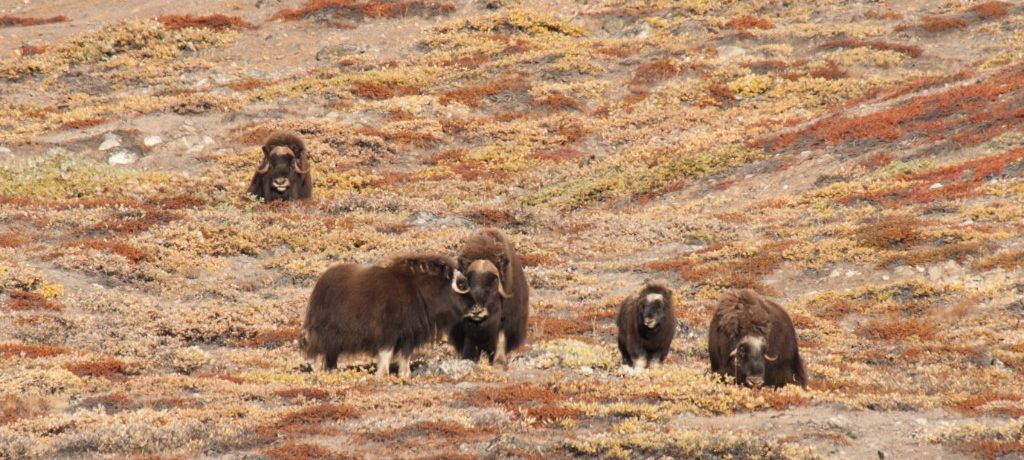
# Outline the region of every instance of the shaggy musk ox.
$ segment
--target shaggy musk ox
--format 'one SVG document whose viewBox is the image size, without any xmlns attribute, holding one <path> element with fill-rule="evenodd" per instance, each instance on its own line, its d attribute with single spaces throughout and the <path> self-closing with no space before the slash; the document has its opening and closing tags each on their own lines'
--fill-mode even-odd
<svg viewBox="0 0 1024 460">
<path fill-rule="evenodd" d="M 673 312 L 672 291 L 663 285 L 648 282 L 638 295 L 625 299 L 620 306 L 618 317 L 616 323 L 618 330 L 618 345 L 624 364 L 640 369 L 662 363 L 667 355 L 676 330 L 676 320 Z"/>
<path fill-rule="evenodd" d="M 522 264 L 511 243 L 497 229 L 484 229 L 474 233 L 464 243 L 458 255 L 459 267 L 468 280 L 470 302 L 471 307 L 462 320 L 456 323 L 449 332 L 449 341 L 464 359 L 478 360 L 483 352 L 491 361 L 506 366 L 508 361 L 507 354 L 523 344 L 527 336 L 529 289 Z"/>
<path fill-rule="evenodd" d="M 310 198 L 313 187 L 307 151 L 303 141 L 293 134 L 277 132 L 273 134 L 266 139 L 262 148 L 263 158 L 254 175 L 249 186 L 248 193 L 262 198 L 264 202 L 279 200 L 287 201 Z"/>
<path fill-rule="evenodd" d="M 779 304 L 749 289 L 727 291 L 720 300 L 710 324 L 708 348 L 713 372 L 734 377 L 737 383 L 755 387 L 763 385 L 782 387 L 789 383 L 797 383 L 806 389 L 807 379 L 803 363 L 799 355 L 795 330 L 790 318 Z"/>
<path fill-rule="evenodd" d="M 466 278 L 460 273 L 453 258 L 441 256 L 406 256 L 392 259 L 381 265 L 338 264 L 330 268 L 320 276 L 311 294 L 299 346 L 309 359 L 324 355 L 324 370 L 336 369 L 339 355 L 358 353 L 377 354 L 377 375 L 388 376 L 392 356 L 397 355 L 400 377 L 410 376 L 410 355 L 415 348 L 452 327 L 466 312 L 466 299 L 461 295 L 469 292 Z"/>
</svg>

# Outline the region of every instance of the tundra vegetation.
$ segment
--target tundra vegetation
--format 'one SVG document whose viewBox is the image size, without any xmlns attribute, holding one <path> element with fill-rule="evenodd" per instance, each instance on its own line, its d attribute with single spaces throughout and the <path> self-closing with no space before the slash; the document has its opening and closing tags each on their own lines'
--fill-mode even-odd
<svg viewBox="0 0 1024 460">
<path fill-rule="evenodd" d="M 589 2 L 301 1 L 191 6 L 141 0 L 126 8 L 61 9 L 65 2 L 21 2 L 0 12 L 0 428 L 0 458 L 260 456 L 270 458 L 409 456 L 467 457 L 874 457 L 1000 457 L 1024 452 L 1024 334 L 1024 238 L 1024 10 L 1015 2 L 823 2 L 603 0 Z M 411 379 L 374 376 L 369 356 L 345 357 L 331 373 L 298 352 L 304 311 L 317 276 L 336 263 L 368 264 L 409 253 L 456 255 L 461 242 L 484 226 L 501 229 L 519 254 L 531 287 L 528 341 L 513 353 L 507 369 L 462 361 L 446 343 L 428 343 L 412 354 Z M 707 324 L 723 291 L 745 287 L 780 300 L 794 323 L 809 388 L 748 389 L 708 374 Z M 640 373 L 621 369 L 614 324 L 618 306 L 649 277 L 671 286 L 678 329 L 665 365 Z M 281 130 L 303 138 L 317 187 L 310 200 L 264 202 L 245 195 L 265 138 Z"/>
</svg>

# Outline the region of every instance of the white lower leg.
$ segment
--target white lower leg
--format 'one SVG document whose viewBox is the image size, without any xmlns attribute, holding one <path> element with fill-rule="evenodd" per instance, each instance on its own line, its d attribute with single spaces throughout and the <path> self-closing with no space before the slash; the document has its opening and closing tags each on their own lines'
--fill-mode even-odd
<svg viewBox="0 0 1024 460">
<path fill-rule="evenodd" d="M 507 340 L 505 336 L 504 331 L 499 331 L 498 335 L 496 348 L 495 355 L 495 362 L 507 368 L 508 363 L 507 352 Z"/>
<path fill-rule="evenodd" d="M 410 356 L 403 353 L 399 353 L 397 357 L 399 369 L 398 370 L 398 376 L 401 378 L 407 378 L 411 376 Z"/>
<path fill-rule="evenodd" d="M 648 366 L 648 361 L 646 357 L 639 357 L 634 360 L 634 367 L 637 369 L 646 369 Z"/>
<path fill-rule="evenodd" d="M 393 353 L 393 350 L 389 349 L 383 349 L 378 352 L 377 361 L 377 370 L 376 375 L 381 376 L 389 376 L 390 364 Z"/>
</svg>

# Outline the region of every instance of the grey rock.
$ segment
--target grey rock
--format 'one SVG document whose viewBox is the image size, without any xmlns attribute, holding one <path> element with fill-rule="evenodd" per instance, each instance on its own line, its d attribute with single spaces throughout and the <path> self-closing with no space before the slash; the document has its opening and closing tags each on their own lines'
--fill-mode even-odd
<svg viewBox="0 0 1024 460">
<path fill-rule="evenodd" d="M 105 134 L 101 143 L 98 149 L 101 151 L 105 151 L 121 146 L 121 138 L 115 134 L 111 133 Z"/>
<path fill-rule="evenodd" d="M 162 137 L 154 135 L 145 137 L 143 142 L 146 147 L 152 147 L 159 144 L 163 143 Z"/>
<path fill-rule="evenodd" d="M 128 150 L 119 150 L 110 156 L 107 160 L 109 164 L 114 165 L 126 165 L 135 163 L 138 159 L 138 155 L 135 153 Z"/>
</svg>

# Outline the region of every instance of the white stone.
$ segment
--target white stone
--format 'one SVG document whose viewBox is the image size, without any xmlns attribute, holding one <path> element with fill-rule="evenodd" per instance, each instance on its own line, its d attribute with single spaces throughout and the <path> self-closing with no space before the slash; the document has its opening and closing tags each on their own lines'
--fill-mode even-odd
<svg viewBox="0 0 1024 460">
<path fill-rule="evenodd" d="M 144 141 L 144 145 L 148 147 L 152 147 L 159 144 L 163 143 L 162 137 L 153 135 L 155 136 L 149 136 L 145 137 Z"/>
<path fill-rule="evenodd" d="M 933 183 L 930 187 L 930 189 L 939 189 L 943 188 L 943 185 L 940 183 Z"/>
<path fill-rule="evenodd" d="M 208 136 L 203 136 L 202 140 L 203 144 L 208 145 L 209 145 L 214 143 L 214 139 L 212 137 Z"/>
<path fill-rule="evenodd" d="M 10 148 L 0 146 L 0 154 L 9 154 L 12 152 Z"/>
<path fill-rule="evenodd" d="M 882 277 L 883 281 L 890 281 L 891 277 L 888 275 L 883 275 Z"/>
<path fill-rule="evenodd" d="M 98 148 L 100 151 L 104 151 L 112 149 L 121 146 L 121 138 L 115 134 L 109 133 L 104 136 L 103 140 Z"/>
<path fill-rule="evenodd" d="M 111 155 L 108 159 L 108 163 L 112 165 L 126 165 L 134 163 L 138 160 L 138 155 L 130 151 L 126 150 L 121 150 Z"/>
</svg>

